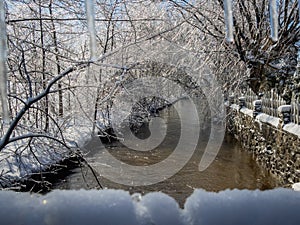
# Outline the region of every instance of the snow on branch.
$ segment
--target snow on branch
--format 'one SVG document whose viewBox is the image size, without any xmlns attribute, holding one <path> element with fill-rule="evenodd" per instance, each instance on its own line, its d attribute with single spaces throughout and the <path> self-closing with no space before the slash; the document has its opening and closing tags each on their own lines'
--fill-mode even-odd
<svg viewBox="0 0 300 225">
<path fill-rule="evenodd" d="M 10 124 L 8 129 L 4 136 L 1 138 L 0 145 L 0 152 L 4 147 L 4 146 L 11 142 L 10 138 L 14 130 L 17 126 L 19 122 L 31 106 L 49 94 L 51 90 L 52 86 L 65 76 L 77 69 L 79 68 L 75 66 L 74 66 L 68 68 L 50 81 L 44 91 L 42 92 L 38 95 L 32 98 L 29 98 L 26 102 L 26 103 L 23 107 L 18 113 L 14 119 Z M 87 63 L 85 63 L 86 67 Z M 79 64 L 79 66 L 81 65 L 83 64 Z"/>
</svg>

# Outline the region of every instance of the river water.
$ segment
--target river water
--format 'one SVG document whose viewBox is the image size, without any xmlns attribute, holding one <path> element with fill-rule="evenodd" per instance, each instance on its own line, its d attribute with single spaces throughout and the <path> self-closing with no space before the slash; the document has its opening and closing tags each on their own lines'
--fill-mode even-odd
<svg viewBox="0 0 300 225">
<path fill-rule="evenodd" d="M 209 127 L 201 130 L 199 140 L 196 149 L 191 158 L 181 170 L 171 177 L 165 180 L 155 184 L 144 186 L 135 186 L 120 184 L 117 182 L 113 182 L 98 173 L 97 174 L 99 180 L 104 188 L 123 189 L 133 193 L 137 192 L 143 194 L 154 191 L 161 191 L 173 197 L 182 205 L 187 197 L 192 193 L 195 188 L 201 188 L 210 191 L 219 191 L 227 189 L 261 189 L 259 190 L 271 189 L 280 185 L 278 181 L 273 177 L 253 159 L 252 155 L 241 148 L 241 146 L 231 136 L 226 135 L 217 156 L 211 165 L 207 169 L 202 172 L 198 171 L 198 166 L 208 141 Z M 167 127 L 167 131 L 165 139 L 158 147 L 153 150 L 140 152 L 129 149 L 118 142 L 113 143 L 105 146 L 101 143 L 98 137 L 93 138 L 83 149 L 86 154 L 87 159 L 97 172 L 97 162 L 101 158 L 105 147 L 116 159 L 125 163 L 137 166 L 145 166 L 157 163 L 171 155 L 179 140 L 181 126 L 180 119 L 173 105 L 160 112 L 160 117 L 164 119 Z M 64 178 L 55 183 L 53 188 L 58 189 L 82 189 L 97 188 L 97 183 L 93 174 L 88 167 L 74 169 Z M 137 135 L 140 138 L 145 138 L 150 135 L 149 130 L 145 125 Z M 178 107 L 187 107 L 186 100 L 182 100 L 176 103 Z M 123 176 L 130 180 L 132 178 L 124 171 L 120 170 L 118 175 Z"/>
</svg>

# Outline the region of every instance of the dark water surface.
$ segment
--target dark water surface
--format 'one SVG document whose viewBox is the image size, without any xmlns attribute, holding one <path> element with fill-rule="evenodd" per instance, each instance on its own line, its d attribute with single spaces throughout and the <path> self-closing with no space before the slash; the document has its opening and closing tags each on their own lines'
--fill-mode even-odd
<svg viewBox="0 0 300 225">
<path fill-rule="evenodd" d="M 201 131 L 197 147 L 193 155 L 189 161 L 180 171 L 170 178 L 156 184 L 145 186 L 131 186 L 119 184 L 111 181 L 98 174 L 98 179 L 105 188 L 120 189 L 128 190 L 132 193 L 138 192 L 144 194 L 153 191 L 161 191 L 173 197 L 182 205 L 187 197 L 192 193 L 195 188 L 201 188 L 210 191 L 219 191 L 227 189 L 271 189 L 281 184 L 263 168 L 256 163 L 251 154 L 241 149 L 241 146 L 230 136 L 225 136 L 222 146 L 215 160 L 205 171 L 201 172 L 197 169 L 208 140 L 209 127 Z M 150 151 L 142 152 L 130 150 L 118 142 L 105 146 L 113 156 L 119 160 L 132 165 L 141 166 L 149 165 L 157 163 L 165 159 L 171 155 L 179 140 L 181 127 L 178 115 L 173 106 L 164 110 L 160 113 L 160 117 L 165 120 L 167 128 L 167 134 L 163 142 L 156 148 Z M 88 168 L 76 168 L 64 179 L 54 184 L 54 188 L 59 189 L 67 189 L 96 188 L 97 184 L 93 175 Z M 104 150 L 104 146 L 99 142 L 99 138 L 95 136 L 85 147 L 86 157 L 92 166 L 97 170 L 97 164 Z M 146 125 L 137 136 L 143 138 L 150 136 L 149 130 Z M 186 107 L 185 99 L 176 103 L 180 107 Z"/>
</svg>

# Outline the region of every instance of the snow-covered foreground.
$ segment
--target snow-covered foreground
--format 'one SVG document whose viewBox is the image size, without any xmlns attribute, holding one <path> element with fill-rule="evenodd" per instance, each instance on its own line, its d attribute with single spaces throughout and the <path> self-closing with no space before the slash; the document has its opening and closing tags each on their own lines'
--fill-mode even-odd
<svg viewBox="0 0 300 225">
<path fill-rule="evenodd" d="M 232 225 L 259 224 L 264 225 L 268 224 L 277 225 L 296 225 L 300 224 L 300 216 L 299 212 L 300 204 L 300 193 L 289 189 L 277 189 L 267 191 L 231 190 L 227 190 L 217 193 L 207 192 L 203 190 L 196 190 L 187 200 L 182 210 L 174 199 L 162 193 L 152 193 L 142 196 L 135 194 L 130 197 L 129 193 L 121 190 L 98 190 L 62 191 L 56 190 L 44 196 L 38 195 L 31 195 L 28 193 L 18 193 L 10 191 L 4 191 L 0 192 L 0 224 L 11 225 L 25 224 L 36 225 L 49 224 L 54 225 L 58 224 L 65 225 L 69 224 L 73 225 L 80 224 L 127 225 L 133 225 L 137 224 L 142 225 L 163 225 L 168 224 L 172 225 L 183 224 L 212 225 L 225 224 Z"/>
</svg>

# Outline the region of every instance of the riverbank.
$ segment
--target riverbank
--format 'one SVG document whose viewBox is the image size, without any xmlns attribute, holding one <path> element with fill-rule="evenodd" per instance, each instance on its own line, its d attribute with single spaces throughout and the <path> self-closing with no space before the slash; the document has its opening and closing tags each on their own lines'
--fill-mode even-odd
<svg viewBox="0 0 300 225">
<path fill-rule="evenodd" d="M 237 104 L 233 104 L 227 106 L 228 114 L 227 127 L 230 133 L 232 133 L 236 139 L 240 141 L 243 148 L 252 154 L 256 161 L 265 167 L 273 175 L 279 179 L 284 185 L 289 186 L 300 181 L 300 126 L 293 123 L 284 124 L 282 118 L 273 117 L 263 113 L 256 114 L 251 110 L 245 107 L 240 108 Z"/>
<path fill-rule="evenodd" d="M 43 177 L 52 173 L 55 174 L 64 167 L 71 166 L 73 160 L 78 161 L 81 157 L 79 150 L 86 142 L 92 138 L 92 127 L 90 122 L 83 118 L 77 118 L 75 117 L 68 120 L 62 131 L 63 140 L 64 146 L 54 140 L 48 139 L 38 139 L 37 144 L 27 149 L 23 142 L 15 142 L 7 146 L 0 153 L 0 166 L 1 170 L 0 179 L 0 186 L 4 189 L 12 189 L 19 190 L 24 189 L 24 184 L 34 182 L 35 178 L 37 178 L 37 186 L 43 182 Z M 21 154 L 16 151 L 23 147 L 24 149 Z"/>
<path fill-rule="evenodd" d="M 107 127 L 110 123 L 109 118 L 104 118 L 104 120 L 98 121 L 96 125 L 98 131 L 93 131 L 93 124 L 89 119 L 75 116 L 64 121 L 64 129 L 62 129 L 63 143 L 64 141 L 65 146 L 61 145 L 55 146 L 54 143 L 48 140 L 42 140 L 43 144 L 44 145 L 38 146 L 34 149 L 31 148 L 23 150 L 21 155 L 16 154 L 16 150 L 24 147 L 22 142 L 17 142 L 12 145 L 9 145 L 0 152 L 0 186 L 3 189 L 26 190 L 36 189 L 37 191 L 46 191 L 51 186 L 50 182 L 54 176 L 60 176 L 60 173 L 64 174 L 68 173 L 69 168 L 73 168 L 80 165 L 80 162 L 84 161 L 82 153 L 80 150 L 92 137 L 96 135 L 94 132 L 98 132 L 98 136 L 106 143 L 116 140 L 115 135 L 111 127 Z M 131 117 L 131 123 L 135 128 L 135 132 L 139 131 L 143 124 L 149 122 L 151 116 L 155 116 L 158 112 L 184 98 L 184 97 L 170 103 L 153 98 L 150 102 L 145 102 L 144 106 L 149 112 L 148 114 L 134 113 L 135 117 Z M 42 190 L 38 190 L 39 186 Z"/>
</svg>

